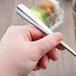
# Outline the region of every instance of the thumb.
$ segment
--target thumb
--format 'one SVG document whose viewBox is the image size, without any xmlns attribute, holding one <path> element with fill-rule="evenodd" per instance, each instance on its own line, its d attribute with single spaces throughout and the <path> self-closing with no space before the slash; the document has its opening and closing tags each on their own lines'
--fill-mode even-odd
<svg viewBox="0 0 76 76">
<path fill-rule="evenodd" d="M 42 56 L 48 52 L 48 51 L 52 49 L 59 44 L 62 39 L 62 34 L 60 33 L 53 33 L 55 34 L 48 35 L 41 39 L 36 41 L 35 41 L 34 45 L 35 44 L 38 51 L 36 52 L 40 54 L 40 56 Z"/>
</svg>

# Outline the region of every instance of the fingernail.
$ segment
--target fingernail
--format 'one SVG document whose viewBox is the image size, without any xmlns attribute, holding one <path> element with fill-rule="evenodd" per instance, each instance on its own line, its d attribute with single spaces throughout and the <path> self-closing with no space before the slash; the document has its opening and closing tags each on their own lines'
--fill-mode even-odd
<svg viewBox="0 0 76 76">
<path fill-rule="evenodd" d="M 46 65 L 42 68 L 45 69 L 46 69 L 48 65 L 48 61 L 46 61 L 45 64 Z"/>
</svg>

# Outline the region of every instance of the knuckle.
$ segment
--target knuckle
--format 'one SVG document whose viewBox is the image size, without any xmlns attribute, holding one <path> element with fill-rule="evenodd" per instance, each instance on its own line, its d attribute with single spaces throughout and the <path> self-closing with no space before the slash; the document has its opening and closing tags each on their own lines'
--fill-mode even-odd
<svg viewBox="0 0 76 76">
<path fill-rule="evenodd" d="M 52 49 L 54 46 L 55 48 L 55 46 L 57 43 L 57 38 L 52 36 L 50 37 L 52 38 L 46 39 L 46 44 L 48 48 Z"/>
</svg>

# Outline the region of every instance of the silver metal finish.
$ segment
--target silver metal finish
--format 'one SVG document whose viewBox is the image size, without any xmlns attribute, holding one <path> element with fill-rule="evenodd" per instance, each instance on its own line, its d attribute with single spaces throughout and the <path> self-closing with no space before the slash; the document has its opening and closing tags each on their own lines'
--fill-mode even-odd
<svg viewBox="0 0 76 76">
<path fill-rule="evenodd" d="M 35 25 L 33 26 L 35 26 L 45 33 L 46 34 L 52 34 L 53 32 L 41 21 L 30 11 L 32 10 L 30 10 L 25 6 L 23 4 L 19 4 L 16 9 L 17 13 L 29 22 L 33 24 Z M 63 41 L 62 40 L 60 44 L 68 50 L 72 55 L 76 56 L 76 52 Z"/>
</svg>

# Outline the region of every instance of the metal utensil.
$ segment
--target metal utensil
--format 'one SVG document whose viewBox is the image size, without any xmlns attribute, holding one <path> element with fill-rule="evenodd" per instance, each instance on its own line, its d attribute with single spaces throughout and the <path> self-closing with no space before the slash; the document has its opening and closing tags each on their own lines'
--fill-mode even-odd
<svg viewBox="0 0 76 76">
<path fill-rule="evenodd" d="M 33 14 L 31 10 L 26 7 L 25 5 L 21 4 L 19 4 L 16 9 L 16 10 L 18 14 L 29 22 L 42 31 L 46 34 L 52 34 L 53 32 L 41 21 Z M 76 56 L 76 52 L 63 41 L 62 40 L 60 44 L 68 50 L 72 55 Z"/>
</svg>

